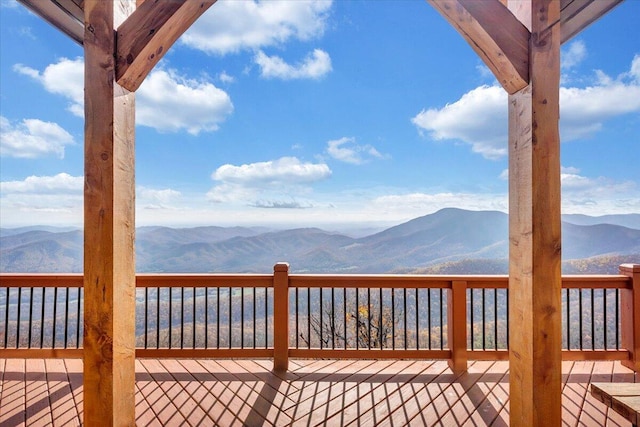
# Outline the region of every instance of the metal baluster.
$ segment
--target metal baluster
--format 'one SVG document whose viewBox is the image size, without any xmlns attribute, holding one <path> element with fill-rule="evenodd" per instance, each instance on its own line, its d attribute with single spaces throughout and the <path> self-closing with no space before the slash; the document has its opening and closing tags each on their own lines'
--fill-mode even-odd
<svg viewBox="0 0 640 427">
<path fill-rule="evenodd" d="M 44 346 L 44 337 L 45 315 L 45 310 L 46 292 L 46 288 L 42 286 L 42 302 L 41 307 L 40 330 L 40 347 L 38 348 L 43 348 Z M 7 312 L 8 315 L 8 310 L 9 306 L 8 303 L 8 299 L 7 302 L 6 306 Z M 6 340 L 5 342 L 5 349 L 6 347 Z M 7 293 L 9 289 L 7 287 Z M 6 334 L 6 330 L 5 333 Z M 6 339 L 6 335 L 5 336 Z"/>
<path fill-rule="evenodd" d="M 591 289 L 591 334 L 592 346 L 592 350 L 595 350 L 595 321 L 594 306 L 595 308 L 594 299 L 594 289 Z"/>
<path fill-rule="evenodd" d="M 404 349 L 407 350 L 408 348 L 407 339 L 408 341 L 408 333 L 407 328 L 408 330 L 407 313 L 407 289 L 403 287 L 403 305 L 404 319 L 403 323 L 404 329 Z"/>
<path fill-rule="evenodd" d="M 347 292 L 346 288 L 343 288 L 343 315 L 344 335 L 344 348 L 346 351 L 347 347 L 347 307 L 346 303 L 347 297 Z"/>
<path fill-rule="evenodd" d="M 471 346 L 471 350 L 475 350 L 474 331 L 474 317 L 475 313 L 474 306 L 474 291 L 473 289 L 469 289 L 470 309 L 470 334 Z M 448 300 L 446 303 L 451 304 L 452 302 Z M 441 327 L 442 329 L 442 325 L 441 323 Z"/>
<path fill-rule="evenodd" d="M 578 300 L 579 306 L 579 350 L 583 351 L 583 314 L 584 316 L 583 309 L 583 290 L 579 288 L 578 294 L 579 292 L 579 302 Z"/>
<path fill-rule="evenodd" d="M 241 337 L 240 344 L 240 348 L 244 348 L 244 320 L 245 322 L 244 313 L 244 292 L 245 288 L 240 288 L 241 296 L 241 307 L 240 318 L 241 316 L 240 329 Z"/>
<path fill-rule="evenodd" d="M 69 288 L 65 288 L 65 312 L 64 333 L 64 346 L 65 350 L 67 348 L 68 340 L 68 331 L 69 299 Z"/>
<path fill-rule="evenodd" d="M 616 350 L 620 350 L 619 344 L 620 334 L 620 330 L 619 325 L 620 327 L 619 318 L 619 289 L 615 289 L 615 320 L 616 330 L 615 328 L 616 333 L 615 334 Z"/>
<path fill-rule="evenodd" d="M 193 309 L 192 318 L 193 322 L 192 323 L 193 334 L 192 335 L 192 343 L 194 350 L 196 347 L 196 289 L 197 288 L 193 287 L 193 302 L 192 311 Z"/>
<path fill-rule="evenodd" d="M 148 347 L 148 287 L 145 287 L 144 292 L 145 297 L 143 298 L 145 299 L 144 304 L 144 348 L 147 349 Z"/>
<path fill-rule="evenodd" d="M 392 327 L 392 349 L 395 350 L 395 289 L 391 289 L 391 307 Z"/>
<path fill-rule="evenodd" d="M 382 342 L 383 336 L 382 332 L 383 330 L 383 312 L 382 314 L 383 306 L 383 292 L 382 288 L 379 288 L 379 304 L 380 308 L 379 313 L 379 325 L 378 332 L 380 343 L 380 349 L 383 349 L 383 340 Z"/>
<path fill-rule="evenodd" d="M 81 317 L 82 295 L 82 288 L 78 288 L 77 318 L 76 333 L 76 348 L 80 348 L 80 326 L 82 323 L 80 319 Z"/>
<path fill-rule="evenodd" d="M 308 347 L 310 350 L 311 346 L 311 315 L 310 306 L 311 302 L 310 295 L 310 288 L 307 288 L 307 328 L 308 336 L 307 334 L 308 340 Z"/>
<path fill-rule="evenodd" d="M 371 292 L 370 294 L 371 289 L 367 287 L 367 310 L 368 332 L 368 344 L 367 348 L 370 350 L 371 349 L 372 327 L 371 322 L 372 318 L 371 309 Z"/>
<path fill-rule="evenodd" d="M 603 324 L 604 340 L 604 348 L 606 351 L 608 347 L 607 338 L 607 330 L 608 326 L 607 317 L 607 290 L 603 288 L 603 318 L 604 326 Z"/>
<path fill-rule="evenodd" d="M 184 327 L 185 321 L 184 310 L 184 287 L 180 286 L 180 315 L 181 319 L 180 326 L 180 349 L 184 349 Z"/>
<path fill-rule="evenodd" d="M 494 299 L 494 349 L 498 351 L 498 327 L 497 298 L 497 289 L 493 289 Z"/>
<path fill-rule="evenodd" d="M 58 291 L 58 287 L 54 288 L 53 315 L 53 331 L 52 344 L 52 348 L 56 348 L 57 316 L 57 309 Z M 18 335 L 19 333 L 19 328 L 18 330 Z"/>
<path fill-rule="evenodd" d="M 482 300 L 481 298 L 482 310 L 482 349 L 486 351 L 486 311 L 485 290 L 483 289 L 481 290 L 481 294 Z"/>
<path fill-rule="evenodd" d="M 17 312 L 16 333 L 16 348 L 19 348 L 20 338 L 20 329 L 21 313 L 22 291 L 22 287 L 19 287 L 18 290 Z"/>
<path fill-rule="evenodd" d="M 209 288 L 205 286 L 204 291 L 205 313 L 204 322 L 205 320 L 205 337 L 204 348 L 207 349 L 209 348 L 209 335 L 208 331 L 209 319 Z"/>
<path fill-rule="evenodd" d="M 331 287 L 331 331 L 332 349 L 335 349 L 335 335 L 336 331 L 335 324 L 335 288 Z"/>
<path fill-rule="evenodd" d="M 427 318 L 428 340 L 428 349 L 431 350 L 432 346 L 432 337 L 431 316 L 432 313 L 431 308 L 431 289 L 427 289 L 427 314 L 428 312 Z"/>
<path fill-rule="evenodd" d="M 29 293 L 29 302 L 30 300 L 29 308 L 29 312 L 28 331 L 28 339 L 27 348 L 31 348 L 32 327 L 33 311 L 33 288 L 30 288 Z"/>
<path fill-rule="evenodd" d="M 156 297 L 157 295 L 156 302 L 157 309 L 156 312 L 156 348 L 160 349 L 160 289 L 158 286 L 156 289 Z"/>
<path fill-rule="evenodd" d="M 444 347 L 443 346 L 443 333 L 444 335 L 443 328 L 443 289 L 439 289 L 440 297 L 440 346 L 441 351 Z"/>
<path fill-rule="evenodd" d="M 419 348 L 419 337 L 420 339 L 419 332 L 419 289 L 415 287 L 415 316 L 416 316 L 415 320 L 416 342 L 416 350 L 420 349 Z"/>
<path fill-rule="evenodd" d="M 323 288 L 319 288 L 320 296 L 320 311 L 319 315 L 320 321 L 320 349 L 323 349 Z"/>
<path fill-rule="evenodd" d="M 356 309 L 355 313 L 356 317 L 356 350 L 360 349 L 359 348 L 360 326 L 360 321 L 359 300 L 359 288 L 355 288 L 355 299 Z"/>
</svg>

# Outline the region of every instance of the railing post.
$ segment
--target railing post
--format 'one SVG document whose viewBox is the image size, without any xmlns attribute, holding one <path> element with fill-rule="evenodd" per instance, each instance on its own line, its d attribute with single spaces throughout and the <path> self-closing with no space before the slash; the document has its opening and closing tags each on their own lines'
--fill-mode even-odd
<svg viewBox="0 0 640 427">
<path fill-rule="evenodd" d="M 274 267 L 274 367 L 274 371 L 286 371 L 288 367 L 289 337 L 289 300 L 288 281 L 289 263 L 277 263 Z"/>
<path fill-rule="evenodd" d="M 454 280 L 451 289 L 448 290 L 447 315 L 448 330 L 447 331 L 448 343 L 451 353 L 451 358 L 448 362 L 450 369 L 456 373 L 467 371 L 467 300 L 466 296 L 467 282 Z"/>
<path fill-rule="evenodd" d="M 630 356 L 629 360 L 622 361 L 622 364 L 636 372 L 640 372 L 640 264 L 624 264 L 619 267 L 620 274 L 628 276 L 632 279 L 632 284 L 631 289 L 621 289 L 621 332 L 622 346 L 630 352 Z"/>
</svg>

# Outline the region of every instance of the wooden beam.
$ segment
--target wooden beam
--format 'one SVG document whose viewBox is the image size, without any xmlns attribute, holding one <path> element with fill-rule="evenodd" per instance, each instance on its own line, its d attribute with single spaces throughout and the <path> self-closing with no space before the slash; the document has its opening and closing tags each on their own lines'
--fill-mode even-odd
<svg viewBox="0 0 640 427">
<path fill-rule="evenodd" d="M 588 1 L 580 0 L 561 0 L 561 43 L 564 43 L 601 17 L 623 1 L 624 0 L 592 0 Z"/>
<path fill-rule="evenodd" d="M 559 0 L 527 0 L 528 7 L 522 8 L 522 1 L 509 1 L 514 4 L 523 22 L 530 19 L 531 35 L 529 61 L 531 82 L 527 87 L 509 97 L 509 269 L 510 425 L 515 426 L 559 426 L 561 422 L 561 254 L 559 112 L 560 51 Z"/>
<path fill-rule="evenodd" d="M 427 0 L 464 38 L 490 69 L 507 92 L 511 94 L 527 86 L 529 81 L 528 48 L 530 34 L 526 27 L 498 0 Z"/>
<path fill-rule="evenodd" d="M 135 9 L 135 2 L 128 0 L 85 0 L 85 60 L 85 170 L 84 205 L 84 425 L 95 426 L 135 425 L 135 267 L 134 238 L 135 232 L 134 151 L 135 95 L 115 83 L 115 26 Z"/>
<path fill-rule="evenodd" d="M 620 291 L 621 297 L 620 305 L 621 317 L 621 335 L 622 347 L 627 349 L 630 354 L 629 359 L 622 362 L 623 365 L 633 370 L 637 373 L 640 372 L 640 264 L 624 264 L 620 266 L 620 273 L 630 277 L 632 281 L 632 285 L 630 289 L 623 289 Z"/>
<path fill-rule="evenodd" d="M 273 280 L 274 296 L 273 294 L 274 306 L 273 310 L 274 316 L 274 352 L 273 371 L 284 372 L 288 370 L 289 344 L 289 263 L 279 262 L 274 267 L 274 276 Z"/>
<path fill-rule="evenodd" d="M 468 356 L 467 347 L 467 281 L 455 280 L 452 283 L 452 287 L 447 293 L 447 329 L 448 345 L 451 351 L 451 358 L 447 361 L 450 368 L 455 374 L 467 371 L 467 360 Z"/>
<path fill-rule="evenodd" d="M 84 35 L 83 14 L 82 8 L 75 3 L 68 0 L 57 0 L 63 4 L 58 4 L 51 1 L 35 0 L 18 0 L 19 2 L 46 21 L 67 35 L 78 44 L 82 45 Z"/>
<path fill-rule="evenodd" d="M 175 42 L 216 0 L 203 0 L 197 1 L 178 0 L 162 2 L 147 0 L 117 29 L 117 59 L 116 82 L 131 91 L 135 91 L 153 68 Z"/>
</svg>

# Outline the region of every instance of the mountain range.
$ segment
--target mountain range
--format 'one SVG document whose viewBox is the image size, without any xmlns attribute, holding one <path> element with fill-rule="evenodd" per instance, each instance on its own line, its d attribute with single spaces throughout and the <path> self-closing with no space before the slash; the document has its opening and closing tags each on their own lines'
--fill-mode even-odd
<svg viewBox="0 0 640 427">
<path fill-rule="evenodd" d="M 192 228 L 140 227 L 136 234 L 136 263 L 138 272 L 198 273 L 217 272 L 242 273 L 249 272 L 268 273 L 276 262 L 287 261 L 294 273 L 393 273 L 435 272 L 469 274 L 508 273 L 508 214 L 495 211 L 471 211 L 447 208 L 364 237 L 351 237 L 345 234 L 313 228 L 278 230 L 248 227 L 200 227 Z M 618 264 L 626 262 L 640 262 L 640 214 L 594 217 L 571 215 L 562 218 L 563 273 L 616 273 Z M 82 272 L 82 230 L 30 227 L 21 229 L 0 229 L 0 272 Z"/>
</svg>

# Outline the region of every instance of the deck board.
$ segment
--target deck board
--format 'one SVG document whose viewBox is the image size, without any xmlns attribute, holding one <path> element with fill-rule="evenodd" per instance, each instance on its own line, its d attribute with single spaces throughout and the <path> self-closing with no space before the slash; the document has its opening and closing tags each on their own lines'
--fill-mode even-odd
<svg viewBox="0 0 640 427">
<path fill-rule="evenodd" d="M 136 416 L 138 425 L 151 426 L 213 425 L 220 426 L 366 426 L 444 425 L 505 426 L 509 423 L 508 398 L 508 362 L 478 361 L 470 363 L 468 371 L 458 375 L 449 370 L 446 361 L 293 360 L 287 373 L 271 372 L 272 362 L 268 360 L 138 359 L 136 363 Z M 83 409 L 82 360 L 0 359 L 0 426 L 66 426 L 81 425 Z M 589 382 L 634 382 L 634 374 L 618 362 L 563 361 L 563 426 L 606 426 L 629 427 L 630 423 L 593 398 L 588 391 Z"/>
</svg>

